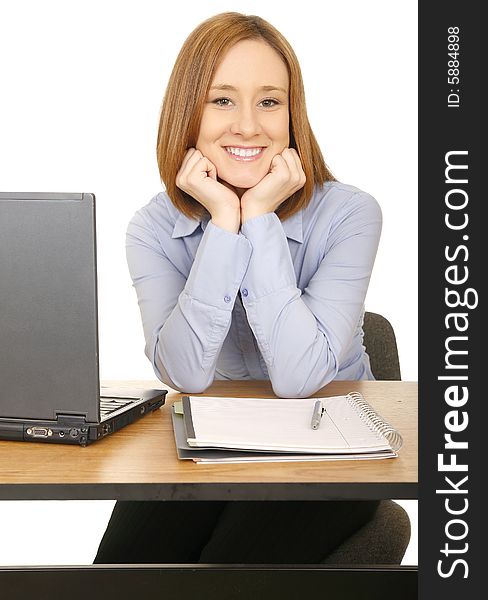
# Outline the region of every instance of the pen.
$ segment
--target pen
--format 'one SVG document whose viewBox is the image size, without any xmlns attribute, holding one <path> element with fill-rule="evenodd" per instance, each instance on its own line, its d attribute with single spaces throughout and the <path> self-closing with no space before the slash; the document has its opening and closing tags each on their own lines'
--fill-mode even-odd
<svg viewBox="0 0 488 600">
<path fill-rule="evenodd" d="M 311 427 L 312 429 L 316 429 L 320 426 L 322 416 L 325 409 L 322 405 L 322 401 L 320 399 L 315 402 L 312 418 L 311 421 Z"/>
</svg>

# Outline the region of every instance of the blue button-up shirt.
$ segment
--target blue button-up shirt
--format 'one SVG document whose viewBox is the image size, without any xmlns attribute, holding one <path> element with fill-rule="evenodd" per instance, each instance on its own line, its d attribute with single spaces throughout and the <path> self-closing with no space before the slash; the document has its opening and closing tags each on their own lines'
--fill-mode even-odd
<svg viewBox="0 0 488 600">
<path fill-rule="evenodd" d="M 189 393 L 203 392 L 215 379 L 270 379 L 275 395 L 283 397 L 308 397 L 333 379 L 351 380 L 373 379 L 367 355 L 362 344 L 364 303 L 381 231 L 381 211 L 375 199 L 358 189 L 338 182 L 327 182 L 322 188 L 316 188 L 309 205 L 282 222 L 273 212 L 249 219 L 237 234 L 221 229 L 210 221 L 188 218 L 176 209 L 165 192 L 159 193 L 132 218 L 127 231 L 127 258 L 141 313 L 146 343 L 145 351 L 159 379 L 171 387 Z"/>
</svg>

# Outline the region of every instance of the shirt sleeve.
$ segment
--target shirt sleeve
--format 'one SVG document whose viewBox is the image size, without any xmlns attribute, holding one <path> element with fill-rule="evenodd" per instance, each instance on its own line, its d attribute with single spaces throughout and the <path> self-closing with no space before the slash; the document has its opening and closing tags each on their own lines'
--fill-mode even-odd
<svg viewBox="0 0 488 600">
<path fill-rule="evenodd" d="M 209 222 L 202 237 L 188 279 L 171 261 L 148 216 L 139 212 L 132 220 L 127 231 L 126 252 L 129 269 L 137 295 L 141 313 L 146 344 L 145 351 L 159 379 L 173 388 L 190 393 L 199 393 L 206 389 L 213 381 L 218 356 L 230 326 L 234 303 L 251 254 L 250 244 L 244 236 L 226 231 Z M 168 235 L 167 243 L 181 243 Z"/>
<path fill-rule="evenodd" d="M 382 220 L 380 207 L 372 197 L 363 193 L 356 193 L 346 204 L 329 231 L 324 231 L 325 243 L 314 250 L 317 254 L 317 270 L 302 293 L 299 289 L 287 239 L 277 214 L 270 213 L 250 219 L 242 227 L 242 232 L 252 245 L 252 254 L 247 272 L 242 282 L 243 302 L 249 323 L 267 366 L 274 393 L 281 397 L 308 397 L 334 379 L 354 336 L 362 311 L 380 236 Z"/>
</svg>

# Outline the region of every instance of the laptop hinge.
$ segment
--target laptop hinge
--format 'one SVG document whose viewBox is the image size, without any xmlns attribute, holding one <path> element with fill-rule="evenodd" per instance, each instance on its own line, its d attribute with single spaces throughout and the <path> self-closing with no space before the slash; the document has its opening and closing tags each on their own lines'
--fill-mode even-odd
<svg viewBox="0 0 488 600">
<path fill-rule="evenodd" d="M 72 424 L 78 424 L 82 425 L 86 424 L 86 415 L 72 414 L 68 414 L 56 413 L 56 417 L 58 421 L 58 422 L 69 421 L 71 425 Z"/>
</svg>

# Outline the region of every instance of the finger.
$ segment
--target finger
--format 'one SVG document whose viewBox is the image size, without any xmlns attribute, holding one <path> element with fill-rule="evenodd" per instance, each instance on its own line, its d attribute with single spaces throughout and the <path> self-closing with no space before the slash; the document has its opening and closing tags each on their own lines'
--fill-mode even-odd
<svg viewBox="0 0 488 600">
<path fill-rule="evenodd" d="M 217 171 L 215 165 L 209 161 L 208 161 L 210 168 L 207 172 L 209 177 L 210 177 L 214 180 L 217 181 Z"/>
<path fill-rule="evenodd" d="M 195 149 L 195 150 L 188 158 L 185 168 L 186 172 L 190 172 L 194 167 L 203 157 L 202 153 L 199 150 Z"/>
<path fill-rule="evenodd" d="M 295 161 L 295 163 L 299 171 L 303 169 L 301 161 L 297 151 L 294 148 L 290 148 L 291 155 L 292 155 Z"/>
<path fill-rule="evenodd" d="M 286 168 L 286 162 L 282 155 L 283 154 L 278 154 L 273 157 L 273 158 L 271 162 L 269 172 L 275 172 L 284 168 Z"/>
<path fill-rule="evenodd" d="M 190 148 L 187 152 L 181 167 L 178 173 L 176 182 L 179 187 L 187 191 L 188 182 L 188 178 L 191 172 L 194 165 L 199 161 L 202 156 L 200 152 L 194 148 Z"/>
<path fill-rule="evenodd" d="M 212 162 L 208 158 L 204 156 L 199 152 L 200 156 L 194 157 L 191 158 L 188 167 L 189 171 L 192 175 L 196 175 L 200 177 L 211 177 L 212 179 L 216 179 L 216 169 Z"/>
<path fill-rule="evenodd" d="M 286 152 L 286 157 L 290 170 L 290 178 L 294 181 L 296 185 L 296 189 L 300 189 L 305 184 L 306 178 L 300 158 L 298 154 L 295 149 L 289 148 Z"/>
<path fill-rule="evenodd" d="M 295 173 L 297 169 L 297 164 L 293 150 L 294 149 L 287 148 L 283 150 L 282 155 L 291 172 Z"/>
<path fill-rule="evenodd" d="M 287 168 L 288 180 L 293 184 L 298 182 L 300 177 L 300 173 L 297 166 L 292 150 L 288 148 L 282 151 L 282 156 Z"/>
<path fill-rule="evenodd" d="M 184 170 L 190 158 L 196 151 L 196 149 L 194 148 L 189 148 L 185 154 L 184 159 L 183 157 L 182 163 L 180 169 L 180 171 Z"/>
<path fill-rule="evenodd" d="M 217 180 L 217 173 L 215 165 L 206 157 L 202 155 L 201 162 L 197 163 L 197 167 L 200 168 L 206 172 L 208 177 L 213 178 L 211 179 Z"/>
</svg>

